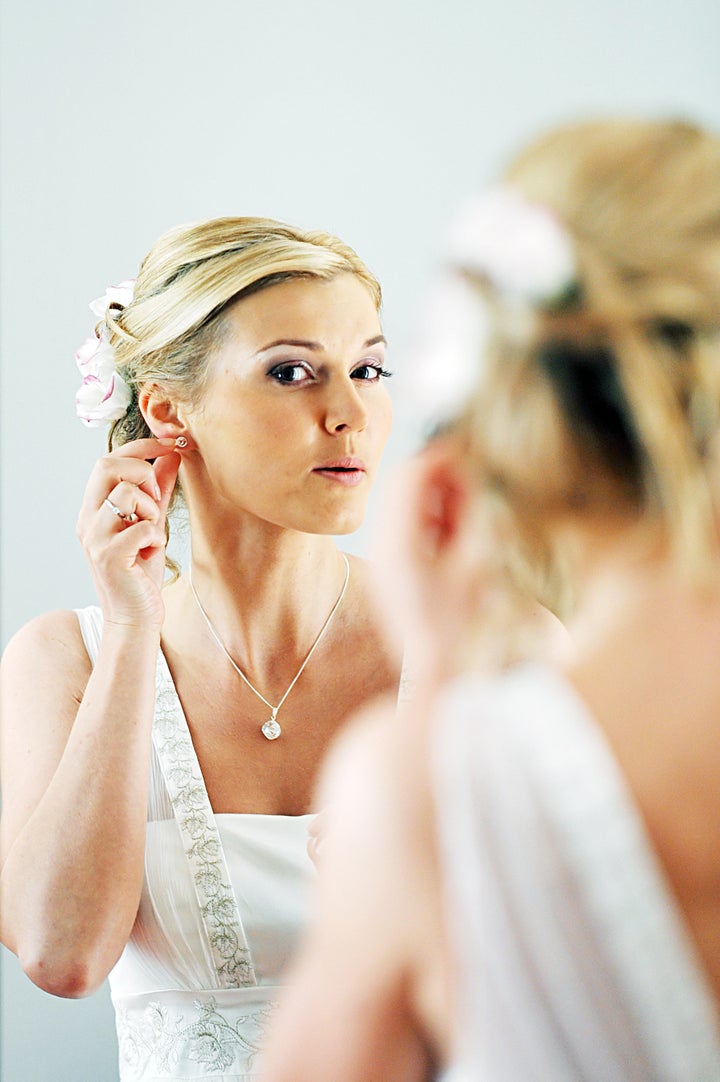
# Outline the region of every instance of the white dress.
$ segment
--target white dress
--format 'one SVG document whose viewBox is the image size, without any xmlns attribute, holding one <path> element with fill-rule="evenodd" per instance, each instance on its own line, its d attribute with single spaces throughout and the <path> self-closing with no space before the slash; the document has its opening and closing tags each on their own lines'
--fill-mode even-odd
<svg viewBox="0 0 720 1082">
<path fill-rule="evenodd" d="M 558 674 L 541 665 L 524 665 L 493 681 L 465 677 L 448 688 L 439 706 L 436 749 L 437 812 L 449 914 L 459 974 L 459 1061 L 453 1078 L 485 1082 L 719 1082 L 720 1042 L 715 1004 L 681 914 L 653 851 L 638 810 L 603 735 L 572 687 Z"/>
<path fill-rule="evenodd" d="M 246 1082 L 257 1079 L 256 1062 L 282 975 L 306 922 L 312 864 L 306 850 L 311 816 L 213 814 L 188 728 L 163 652 L 158 657 L 144 883 L 138 915 L 129 942 L 109 977 L 118 1030 L 121 1082 L 211 1079 L 215 1082 Z M 77 612 L 88 655 L 95 662 L 102 632 L 102 610 L 92 607 Z"/>
</svg>

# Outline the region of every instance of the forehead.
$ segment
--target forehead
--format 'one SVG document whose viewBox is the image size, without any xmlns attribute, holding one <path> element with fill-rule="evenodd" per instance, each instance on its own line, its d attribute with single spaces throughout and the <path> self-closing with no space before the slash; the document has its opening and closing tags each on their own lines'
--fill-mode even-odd
<svg viewBox="0 0 720 1082">
<path fill-rule="evenodd" d="M 267 288 L 235 302 L 226 316 L 226 328 L 233 340 L 259 349 L 278 339 L 304 339 L 320 343 L 324 348 L 342 344 L 350 346 L 357 340 L 361 343 L 378 334 L 380 329 L 380 319 L 369 289 L 352 273 L 343 273 L 329 280 L 306 278 L 293 279 Z"/>
</svg>

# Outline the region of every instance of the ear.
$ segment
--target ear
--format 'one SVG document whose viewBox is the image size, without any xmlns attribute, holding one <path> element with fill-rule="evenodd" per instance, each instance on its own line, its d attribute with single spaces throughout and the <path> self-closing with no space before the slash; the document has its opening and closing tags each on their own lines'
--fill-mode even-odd
<svg viewBox="0 0 720 1082">
<path fill-rule="evenodd" d="M 145 385 L 139 394 L 138 399 L 139 408 L 147 424 L 154 436 L 165 439 L 169 438 L 176 439 L 182 436 L 187 440 L 186 447 L 190 447 L 192 442 L 189 435 L 187 421 L 183 408 L 167 394 L 165 390 L 157 384 L 151 383 Z"/>
<path fill-rule="evenodd" d="M 451 549 L 463 532 L 471 499 L 470 483 L 459 450 L 451 437 L 433 442 L 421 455 L 423 477 L 419 489 L 419 497 L 417 510 L 420 532 L 427 555 L 441 556 Z"/>
</svg>

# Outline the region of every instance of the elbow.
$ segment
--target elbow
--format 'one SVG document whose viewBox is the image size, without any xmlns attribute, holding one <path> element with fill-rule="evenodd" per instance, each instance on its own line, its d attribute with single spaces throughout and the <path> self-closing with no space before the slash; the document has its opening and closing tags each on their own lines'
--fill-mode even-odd
<svg viewBox="0 0 720 1082">
<path fill-rule="evenodd" d="M 90 996 L 99 989 L 120 956 L 127 940 L 127 933 L 122 929 L 121 934 L 85 927 L 79 935 L 74 924 L 69 927 L 61 921 L 53 921 L 46 918 L 14 922 L 14 926 L 6 919 L 1 930 L 2 941 L 16 955 L 25 974 L 38 988 L 59 998 L 76 999 Z"/>
<path fill-rule="evenodd" d="M 108 970 L 98 967 L 87 960 L 81 958 L 59 961 L 55 959 L 51 960 L 41 955 L 19 956 L 20 963 L 25 973 L 32 982 L 43 991 L 61 998 L 76 999 L 91 995 L 99 989 L 106 977 Z"/>
</svg>

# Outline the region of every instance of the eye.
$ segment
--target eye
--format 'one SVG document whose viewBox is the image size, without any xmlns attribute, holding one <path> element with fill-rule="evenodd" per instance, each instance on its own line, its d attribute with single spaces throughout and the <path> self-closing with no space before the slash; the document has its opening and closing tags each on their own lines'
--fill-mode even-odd
<svg viewBox="0 0 720 1082">
<path fill-rule="evenodd" d="M 280 384 L 297 384 L 305 382 L 313 378 L 313 374 L 309 367 L 303 363 L 297 362 L 291 362 L 274 366 L 268 373 L 268 376 Z"/>
<path fill-rule="evenodd" d="M 392 372 L 383 368 L 380 362 L 362 364 L 352 371 L 352 378 L 362 381 L 372 382 L 376 382 L 383 378 L 389 378 L 392 374 Z"/>
</svg>

